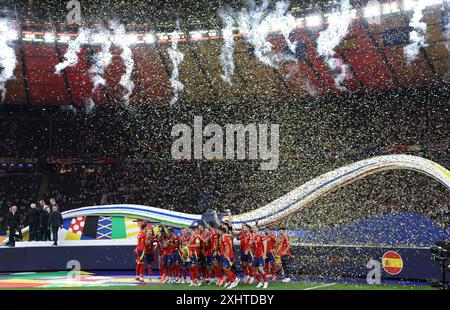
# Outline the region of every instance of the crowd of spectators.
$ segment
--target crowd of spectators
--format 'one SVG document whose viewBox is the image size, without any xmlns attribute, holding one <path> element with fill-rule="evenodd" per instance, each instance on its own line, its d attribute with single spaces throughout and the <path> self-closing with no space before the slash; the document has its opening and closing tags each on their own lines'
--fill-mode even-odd
<svg viewBox="0 0 450 310">
<path fill-rule="evenodd" d="M 42 176 L 38 175 L 30 174 L 6 175 L 0 174 L 0 232 L 5 231 L 6 229 L 6 221 L 9 208 L 13 205 L 17 205 L 20 222 L 25 225 L 28 221 L 28 209 L 31 203 L 36 200 L 41 183 Z"/>
<path fill-rule="evenodd" d="M 39 198 L 55 197 L 63 210 L 92 205 L 115 203 L 134 203 L 192 213 L 201 213 L 209 209 L 232 210 L 233 214 L 251 210 L 270 202 L 315 177 L 344 165 L 382 153 L 378 150 L 407 146 L 417 146 L 414 151 L 406 152 L 434 160 L 445 167 L 449 168 L 448 139 L 448 98 L 444 95 L 445 89 L 412 91 L 408 94 L 391 92 L 375 95 L 328 98 L 320 98 L 307 102 L 293 102 L 282 105 L 256 102 L 234 106 L 183 105 L 172 107 L 158 107 L 126 110 L 122 108 L 98 108 L 89 114 L 77 114 L 44 121 L 32 120 L 36 125 L 10 118 L 2 124 L 0 156 L 43 156 L 67 159 L 82 158 L 80 163 L 50 165 L 38 175 L 0 175 L 0 204 L 14 203 L 23 208 L 36 199 L 44 175 L 49 185 L 44 187 Z M 449 191 L 429 177 L 413 172 L 401 172 L 395 171 L 377 174 L 340 189 L 318 201 L 289 219 L 288 226 L 308 229 L 345 224 L 356 219 L 397 210 L 419 212 L 439 221 L 438 209 L 448 207 Z M 275 171 L 261 171 L 259 161 L 194 161 L 178 161 L 171 158 L 170 149 L 174 138 L 170 135 L 172 126 L 179 123 L 192 125 L 194 115 L 203 115 L 203 125 L 213 122 L 223 125 L 227 123 L 280 123 L 280 165 Z M 93 163 L 92 160 L 114 158 L 115 162 Z M 22 145 L 18 144 L 19 140 L 28 142 Z M 2 206 L 0 217 L 6 211 Z"/>
</svg>

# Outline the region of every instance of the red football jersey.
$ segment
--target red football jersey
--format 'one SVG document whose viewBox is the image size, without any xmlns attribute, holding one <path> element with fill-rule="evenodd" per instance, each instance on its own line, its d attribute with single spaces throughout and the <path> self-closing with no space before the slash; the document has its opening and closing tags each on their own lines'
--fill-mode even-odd
<svg viewBox="0 0 450 310">
<path fill-rule="evenodd" d="M 286 235 L 282 237 L 281 238 L 280 242 L 281 242 L 280 250 L 278 254 L 281 256 L 288 255 L 290 255 L 290 248 L 289 239 Z"/>
<path fill-rule="evenodd" d="M 193 256 L 195 253 L 198 257 L 200 255 L 201 251 L 201 247 L 197 247 L 201 245 L 201 239 L 199 235 L 197 234 L 195 234 L 190 237 L 188 247 L 190 256 Z M 197 246 L 196 248 L 196 245 L 199 245 Z"/>
<path fill-rule="evenodd" d="M 213 253 L 217 251 L 218 249 L 218 234 L 216 230 L 214 228 L 211 232 L 210 237 L 210 243 L 211 249 Z"/>
<path fill-rule="evenodd" d="M 179 250 L 181 241 L 180 242 L 180 237 L 174 234 L 171 239 L 170 241 L 172 253 L 178 250 Z"/>
<path fill-rule="evenodd" d="M 254 247 L 255 251 L 254 254 L 255 258 L 263 257 L 264 255 L 264 244 L 265 238 L 262 234 L 258 234 L 254 239 Z"/>
<path fill-rule="evenodd" d="M 225 249 L 228 248 L 229 250 L 229 254 L 228 258 L 230 259 L 234 258 L 234 254 L 232 237 L 228 235 L 224 235 L 220 240 L 220 253 L 222 256 L 226 256 L 226 254 Z"/>
<path fill-rule="evenodd" d="M 274 234 L 270 233 L 269 235 L 265 237 L 265 238 L 267 242 L 267 252 L 268 254 L 273 252 L 275 250 L 277 241 L 276 236 Z"/>
<path fill-rule="evenodd" d="M 187 234 L 182 235 L 184 234 L 182 234 L 180 237 L 182 243 L 186 243 L 187 244 L 189 242 L 190 238 L 191 237 Z"/>
<path fill-rule="evenodd" d="M 145 249 L 145 245 L 146 233 L 143 231 L 142 231 L 138 234 L 137 239 L 137 243 L 136 250 L 139 250 L 144 251 Z"/>
<path fill-rule="evenodd" d="M 172 249 L 170 245 L 169 244 L 169 239 L 166 237 L 162 237 L 160 240 L 161 249 L 162 253 L 162 255 L 168 255 L 172 254 Z"/>
<path fill-rule="evenodd" d="M 203 243 L 202 244 L 203 255 L 205 256 L 209 256 L 212 255 L 213 249 L 212 251 L 212 246 L 210 236 L 211 238 L 211 234 L 210 232 L 206 232 L 202 234 Z"/>
<path fill-rule="evenodd" d="M 240 244 L 241 250 L 245 253 L 247 253 L 250 249 L 250 244 L 251 244 L 253 240 L 253 236 L 251 232 L 244 233 L 242 230 L 239 234 L 240 238 Z"/>
<path fill-rule="evenodd" d="M 154 250 L 153 246 L 155 239 L 153 236 L 147 237 L 146 235 L 145 244 L 145 250 L 146 254 L 148 254 L 153 255 Z"/>
</svg>

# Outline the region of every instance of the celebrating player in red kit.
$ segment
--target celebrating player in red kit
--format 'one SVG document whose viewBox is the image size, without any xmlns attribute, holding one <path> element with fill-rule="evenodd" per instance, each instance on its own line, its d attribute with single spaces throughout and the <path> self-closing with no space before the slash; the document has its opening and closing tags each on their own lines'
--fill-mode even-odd
<svg viewBox="0 0 450 310">
<path fill-rule="evenodd" d="M 160 258 L 162 263 L 161 265 L 162 267 L 162 276 L 161 281 L 164 283 L 168 283 L 170 280 L 171 273 L 170 266 L 170 258 L 172 251 L 171 247 L 169 244 L 170 240 L 169 239 L 168 234 L 164 227 L 163 226 L 161 233 L 161 237 L 159 238 L 159 242 L 162 253 L 162 257 Z"/>
<path fill-rule="evenodd" d="M 155 238 L 152 227 L 147 227 L 147 229 L 145 243 L 145 260 L 147 261 L 148 267 L 148 273 L 149 279 L 152 275 L 152 267 L 154 259 L 154 252 L 153 245 L 154 247 Z"/>
<path fill-rule="evenodd" d="M 182 275 L 181 262 L 180 247 L 181 241 L 179 236 L 177 236 L 174 232 L 174 230 L 171 226 L 168 230 L 169 236 L 169 245 L 171 250 L 170 263 L 170 268 L 172 269 L 173 279 L 170 281 L 173 283 L 181 283 L 181 273 Z"/>
<path fill-rule="evenodd" d="M 181 283 L 184 284 L 186 283 L 187 273 L 187 271 L 189 267 L 189 261 L 188 263 L 189 258 L 189 254 L 188 245 L 190 237 L 185 226 L 181 228 L 181 232 L 180 241 L 181 241 L 180 246 L 180 250 L 182 271 L 182 275 L 179 276 L 182 277 Z"/>
<path fill-rule="evenodd" d="M 137 244 L 135 249 L 136 259 L 136 281 L 138 281 L 142 283 L 144 283 L 145 264 L 144 259 L 145 255 L 145 251 L 146 229 L 146 224 L 142 224 L 141 227 L 140 232 L 137 237 Z"/>
<path fill-rule="evenodd" d="M 257 288 L 258 287 L 268 288 L 268 284 L 266 274 L 264 269 L 267 249 L 267 246 L 265 238 L 259 231 L 259 229 L 256 225 L 252 227 L 253 233 L 253 237 L 254 251 L 255 249 L 253 264 L 256 268 L 256 272 L 255 276 L 258 282 Z"/>
<path fill-rule="evenodd" d="M 247 224 L 243 224 L 242 229 L 239 233 L 238 237 L 237 237 L 240 242 L 241 258 L 242 266 L 245 277 L 244 276 L 243 283 L 246 284 L 253 284 L 254 280 L 253 256 L 253 252 L 251 248 L 251 244 L 253 241 L 253 237 L 250 226 Z"/>
<path fill-rule="evenodd" d="M 267 246 L 267 251 L 266 255 L 265 266 L 266 276 L 272 275 L 272 281 L 276 280 L 276 273 L 278 268 L 274 252 L 276 249 L 277 243 L 277 239 L 274 233 L 269 230 L 271 229 L 266 228 L 265 231 L 265 238 Z"/>
<path fill-rule="evenodd" d="M 217 278 L 216 285 L 221 286 L 224 284 L 222 268 L 220 264 L 219 243 L 219 237 L 217 229 L 215 226 L 214 222 L 209 222 L 207 226 L 210 233 L 208 240 L 209 253 L 209 257 L 206 257 L 206 264 L 210 269 L 211 275 L 215 275 Z"/>
<path fill-rule="evenodd" d="M 222 266 L 227 277 L 227 283 L 223 286 L 229 289 L 235 288 L 238 284 L 240 280 L 233 272 L 231 269 L 234 261 L 233 239 L 232 236 L 224 226 L 222 226 L 219 231 L 221 232 L 220 243 L 220 252 L 221 256 Z"/>
<path fill-rule="evenodd" d="M 195 226 L 190 226 L 190 237 L 188 245 L 189 253 L 190 266 L 189 270 L 191 281 L 190 286 L 200 286 L 201 284 L 200 277 L 200 273 L 199 258 L 201 250 L 201 239 Z"/>
<path fill-rule="evenodd" d="M 289 265 L 288 261 L 289 261 L 291 257 L 290 246 L 290 242 L 288 237 L 286 234 L 286 230 L 284 227 L 279 229 L 279 238 L 280 238 L 278 247 L 277 252 L 278 254 L 281 258 L 283 271 L 283 275 L 284 279 L 281 281 L 286 282 L 291 282 L 290 275 Z"/>
</svg>

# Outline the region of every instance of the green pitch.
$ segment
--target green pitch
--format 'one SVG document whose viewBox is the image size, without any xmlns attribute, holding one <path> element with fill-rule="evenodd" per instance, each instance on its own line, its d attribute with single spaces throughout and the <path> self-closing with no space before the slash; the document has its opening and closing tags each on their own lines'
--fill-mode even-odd
<svg viewBox="0 0 450 310">
<path fill-rule="evenodd" d="M 316 283 L 274 283 L 270 284 L 267 290 L 436 290 L 436 289 L 426 285 L 394 285 L 382 284 L 378 285 L 356 284 L 330 283 L 322 283 L 318 282 Z M 13 288 L 11 289 L 54 290 L 184 290 L 189 291 L 194 290 L 198 291 L 207 290 L 238 291 L 242 290 L 249 291 L 266 291 L 254 286 L 242 285 L 232 290 L 227 290 L 213 285 L 209 286 L 207 285 L 199 287 L 190 287 L 186 285 L 168 285 L 150 284 L 148 285 L 139 285 L 135 286 L 129 285 L 100 286 L 64 287 L 60 287 L 50 288 L 46 287 L 30 288 Z"/>
<path fill-rule="evenodd" d="M 73 278 L 71 274 L 66 271 L 59 271 L 55 272 L 32 272 L 0 274 L 0 289 L 41 290 L 182 290 L 186 291 L 195 290 L 199 291 L 206 290 L 237 291 L 266 291 L 255 286 L 245 285 L 241 284 L 236 288 L 229 290 L 212 285 L 203 285 L 200 287 L 191 287 L 186 284 L 161 284 L 157 277 L 147 278 L 145 284 L 137 284 L 133 276 L 127 275 L 101 275 L 94 273 L 82 271 L 78 278 Z M 273 283 L 269 282 L 269 286 L 267 290 L 435 290 L 428 285 L 396 282 L 392 284 L 369 285 L 362 282 L 358 284 L 354 283 L 306 281 L 288 283 L 278 282 Z"/>
</svg>

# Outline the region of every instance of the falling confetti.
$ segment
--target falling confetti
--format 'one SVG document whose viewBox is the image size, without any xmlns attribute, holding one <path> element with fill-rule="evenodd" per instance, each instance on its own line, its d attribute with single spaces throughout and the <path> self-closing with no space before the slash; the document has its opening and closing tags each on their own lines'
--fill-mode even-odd
<svg viewBox="0 0 450 310">
<path fill-rule="evenodd" d="M 335 75 L 335 84 L 338 89 L 345 90 L 347 89 L 341 84 L 348 77 L 348 66 L 343 63 L 341 59 L 335 57 L 336 52 L 335 49 L 344 39 L 348 32 L 353 19 L 351 8 L 350 0 L 341 0 L 339 12 L 336 12 L 329 16 L 328 21 L 328 25 L 326 29 L 320 33 L 317 42 L 317 49 L 318 55 L 324 58 L 329 67 Z"/>
</svg>

